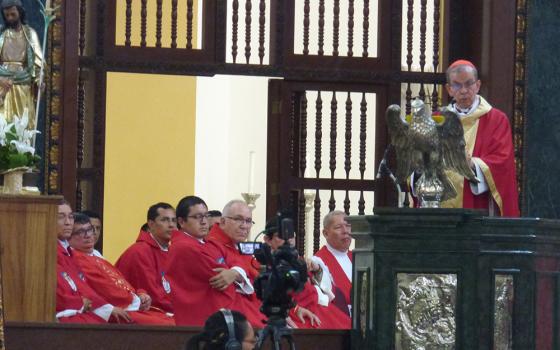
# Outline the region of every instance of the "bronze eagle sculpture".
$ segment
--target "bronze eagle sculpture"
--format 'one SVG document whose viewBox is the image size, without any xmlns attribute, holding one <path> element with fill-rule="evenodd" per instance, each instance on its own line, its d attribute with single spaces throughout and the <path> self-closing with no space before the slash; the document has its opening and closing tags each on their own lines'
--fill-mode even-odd
<svg viewBox="0 0 560 350">
<path fill-rule="evenodd" d="M 399 181 L 405 181 L 412 173 L 421 174 L 415 186 L 421 207 L 439 207 L 440 202 L 455 197 L 458 193 L 445 173 L 447 169 L 454 171 L 475 183 L 479 182 L 467 161 L 463 129 L 461 122 L 457 114 L 448 108 L 442 108 L 441 113 L 443 121 L 439 124 L 432 117 L 430 108 L 420 100 L 416 99 L 412 103 L 412 115 L 409 121 L 401 117 L 401 108 L 397 105 L 392 105 L 388 107 L 386 114 L 388 129 L 392 144 L 396 151 L 397 167 L 396 176 Z"/>
</svg>

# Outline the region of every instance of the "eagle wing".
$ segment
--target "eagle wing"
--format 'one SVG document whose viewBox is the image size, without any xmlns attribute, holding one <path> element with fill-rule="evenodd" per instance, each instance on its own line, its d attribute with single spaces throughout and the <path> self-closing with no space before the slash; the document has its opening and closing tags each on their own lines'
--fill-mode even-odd
<svg viewBox="0 0 560 350">
<path fill-rule="evenodd" d="M 394 146 L 396 152 L 397 166 L 396 176 L 399 181 L 405 180 L 413 171 L 413 160 L 412 156 L 413 144 L 409 134 L 409 125 L 401 116 L 401 109 L 399 105 L 394 104 L 387 107 L 386 115 L 387 125 L 392 145 Z"/>
<path fill-rule="evenodd" d="M 478 183 L 479 181 L 470 167 L 467 161 L 466 154 L 466 145 L 464 139 L 464 131 L 460 120 L 457 114 L 448 108 L 443 108 L 442 113 L 445 118 L 442 124 L 437 126 L 442 152 L 442 156 L 445 167 L 455 171 L 466 178 L 470 181 Z"/>
</svg>

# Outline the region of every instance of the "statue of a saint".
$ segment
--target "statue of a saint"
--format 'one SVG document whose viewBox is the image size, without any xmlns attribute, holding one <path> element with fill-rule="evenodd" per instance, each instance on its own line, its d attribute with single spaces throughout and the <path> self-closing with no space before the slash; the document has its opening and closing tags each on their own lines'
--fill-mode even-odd
<svg viewBox="0 0 560 350">
<path fill-rule="evenodd" d="M 34 117 L 36 109 L 36 99 L 39 75 L 43 59 L 41 46 L 36 31 L 26 24 L 26 13 L 21 0 L 1 0 L 0 7 L 4 24 L 0 29 L 0 113 L 4 114 L 8 122 L 12 121 L 14 115 L 22 116 L 25 108 L 28 108 L 29 118 L 28 130 L 36 128 Z"/>
</svg>

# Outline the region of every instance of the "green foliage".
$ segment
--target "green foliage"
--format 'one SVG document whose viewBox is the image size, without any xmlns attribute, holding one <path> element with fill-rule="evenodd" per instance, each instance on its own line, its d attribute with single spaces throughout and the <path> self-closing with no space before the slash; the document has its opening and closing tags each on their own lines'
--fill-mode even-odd
<svg viewBox="0 0 560 350">
<path fill-rule="evenodd" d="M 28 152 L 22 154 L 17 151 L 16 147 L 12 144 L 8 144 L 4 146 L 0 146 L 0 172 L 19 167 L 24 167 L 35 168 L 38 164 L 41 158 Z M 8 141 L 10 139 L 7 137 Z"/>
</svg>

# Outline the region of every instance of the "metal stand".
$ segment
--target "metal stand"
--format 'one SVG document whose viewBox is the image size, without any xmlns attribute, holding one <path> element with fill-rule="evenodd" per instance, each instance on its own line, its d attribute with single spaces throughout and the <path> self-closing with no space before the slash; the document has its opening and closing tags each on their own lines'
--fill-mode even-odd
<svg viewBox="0 0 560 350">
<path fill-rule="evenodd" d="M 296 350 L 295 343 L 292 336 L 292 330 L 286 327 L 286 321 L 284 318 L 272 316 L 267 322 L 266 327 L 260 331 L 257 344 L 255 349 L 259 350 L 263 348 L 262 347 L 266 339 L 269 338 L 272 340 L 274 350 L 281 350 L 282 338 L 286 339 L 289 346 L 290 346 L 290 350 Z"/>
</svg>

